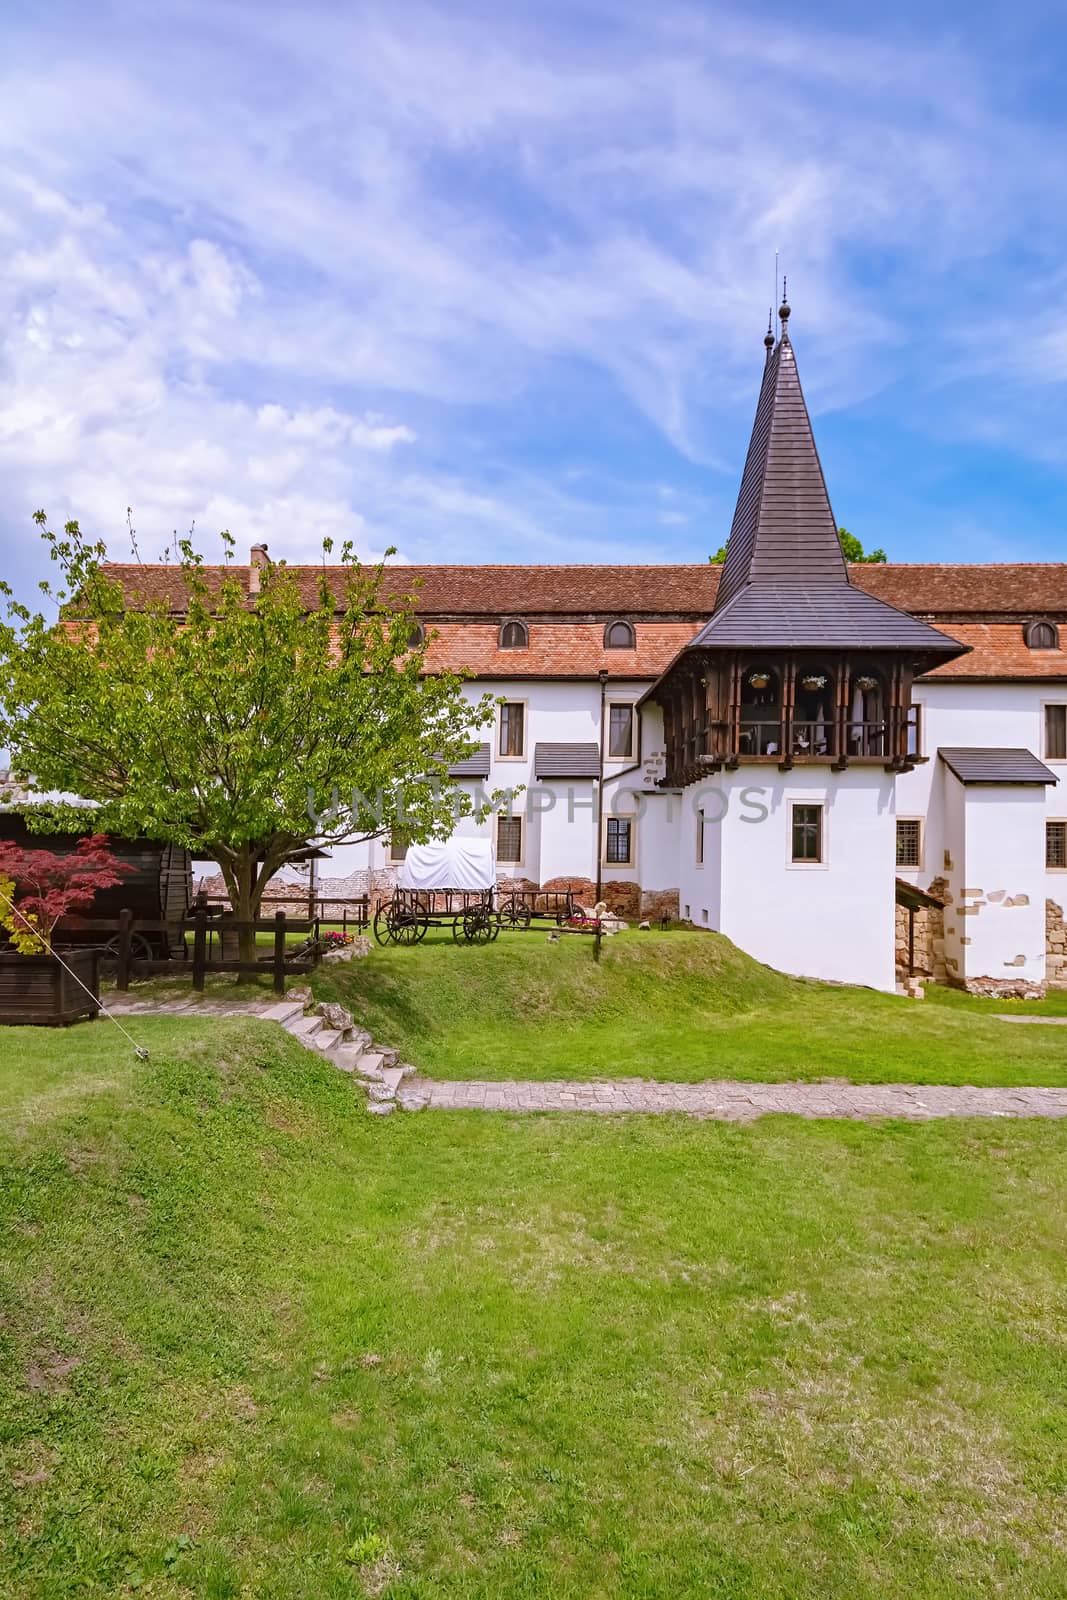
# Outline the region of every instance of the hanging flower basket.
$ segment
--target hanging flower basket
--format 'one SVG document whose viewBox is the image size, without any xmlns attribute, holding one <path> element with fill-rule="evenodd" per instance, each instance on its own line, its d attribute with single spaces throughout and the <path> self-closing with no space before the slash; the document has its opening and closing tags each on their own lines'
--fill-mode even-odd
<svg viewBox="0 0 1067 1600">
<path fill-rule="evenodd" d="M 768 688 L 770 681 L 770 674 L 767 670 L 757 669 L 749 673 L 747 681 L 749 686 L 757 690 L 762 690 Z"/>
<path fill-rule="evenodd" d="M 801 685 L 805 690 L 812 691 L 820 690 L 826 687 L 828 681 L 826 676 L 822 674 L 807 674 L 801 678 Z"/>
<path fill-rule="evenodd" d="M 864 692 L 870 692 L 878 688 L 878 679 L 870 675 L 863 675 L 856 678 L 856 687 Z"/>
</svg>

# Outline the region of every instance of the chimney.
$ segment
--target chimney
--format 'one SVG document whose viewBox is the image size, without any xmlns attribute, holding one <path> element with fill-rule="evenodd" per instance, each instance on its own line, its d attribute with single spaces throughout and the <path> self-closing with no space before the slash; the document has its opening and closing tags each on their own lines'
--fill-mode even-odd
<svg viewBox="0 0 1067 1600">
<path fill-rule="evenodd" d="M 249 581 L 249 593 L 254 595 L 261 591 L 260 573 L 268 564 L 268 548 L 266 544 L 256 544 L 251 547 L 250 556 Z"/>
</svg>

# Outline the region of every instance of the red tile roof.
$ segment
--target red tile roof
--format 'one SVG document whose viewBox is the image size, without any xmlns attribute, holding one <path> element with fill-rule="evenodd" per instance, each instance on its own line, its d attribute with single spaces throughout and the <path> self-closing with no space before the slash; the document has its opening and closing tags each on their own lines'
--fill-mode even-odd
<svg viewBox="0 0 1067 1600">
<path fill-rule="evenodd" d="M 593 676 L 604 666 L 616 677 L 656 678 L 708 618 L 713 608 L 722 568 L 705 563 L 683 565 L 469 565 L 388 567 L 389 593 L 396 597 L 417 594 L 416 610 L 440 632 L 430 648 L 429 666 L 463 668 L 484 677 Z M 983 565 L 853 565 L 849 572 L 854 584 L 868 594 L 937 625 L 974 647 L 973 653 L 928 675 L 949 679 L 1067 677 L 1067 651 L 1029 651 L 1022 638 L 1022 623 L 1038 615 L 1060 620 L 1067 644 L 1067 563 Z M 175 611 L 183 608 L 186 596 L 180 572 L 172 567 L 114 563 L 108 569 L 133 599 L 165 600 Z M 636 651 L 604 651 L 603 622 L 619 615 L 638 622 Z M 505 616 L 521 616 L 531 624 L 528 651 L 499 651 L 496 624 Z M 310 602 L 321 568 L 304 565 L 293 569 Z M 247 591 L 249 566 L 231 568 Z M 219 581 L 223 568 L 208 568 L 209 580 Z"/>
<path fill-rule="evenodd" d="M 951 625 L 953 634 L 960 642 L 971 646 L 971 652 L 925 675 L 927 679 L 965 680 L 1018 678 L 1034 680 L 1067 678 L 1067 649 L 1032 650 L 1025 644 L 1022 622 L 985 624 L 963 623 Z M 1060 630 L 1062 643 L 1067 643 L 1067 623 Z"/>
<path fill-rule="evenodd" d="M 432 624 L 439 637 L 430 639 L 426 660 L 429 670 L 466 670 L 479 677 L 499 679 L 537 677 L 595 677 L 603 667 L 615 678 L 653 679 L 659 676 L 699 629 L 700 621 L 647 621 L 638 623 L 636 648 L 625 650 L 603 648 L 603 622 L 571 620 L 530 623 L 528 650 L 498 649 L 498 626 L 479 622 L 447 622 Z"/>
<path fill-rule="evenodd" d="M 424 616 L 580 615 L 684 615 L 702 619 L 712 610 L 720 569 L 705 563 L 699 565 L 649 566 L 444 565 L 387 567 L 386 592 L 402 597 L 417 593 L 417 610 Z M 179 570 L 172 567 L 113 563 L 106 570 L 123 585 L 129 595 L 155 601 L 167 600 L 176 611 L 182 609 L 188 596 Z M 309 602 L 314 599 L 321 568 L 308 566 L 292 567 Z M 229 569 L 247 591 L 250 568 L 235 565 Z M 206 568 L 209 582 L 220 581 L 224 568 Z"/>
</svg>

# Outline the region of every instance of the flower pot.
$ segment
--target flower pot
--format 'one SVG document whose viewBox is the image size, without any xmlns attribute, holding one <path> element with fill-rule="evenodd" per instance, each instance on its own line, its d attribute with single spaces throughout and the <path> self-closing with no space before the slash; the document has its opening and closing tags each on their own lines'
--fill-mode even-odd
<svg viewBox="0 0 1067 1600">
<path fill-rule="evenodd" d="M 770 680 L 770 674 L 765 672 L 755 671 L 748 675 L 748 682 L 751 687 L 758 690 L 762 690 L 768 687 Z"/>
<path fill-rule="evenodd" d="M 801 684 L 802 688 L 808 691 L 815 691 L 820 690 L 826 687 L 827 681 L 825 675 L 817 675 L 811 674 L 801 678 Z"/>
<path fill-rule="evenodd" d="M 0 952 L 0 1025 L 65 1025 L 84 1017 L 95 1017 L 99 1011 L 99 949 L 80 947 L 59 950 L 63 964 L 53 955 L 21 955 L 14 951 Z"/>
<path fill-rule="evenodd" d="M 857 677 L 855 681 L 857 688 L 864 692 L 870 692 L 878 688 L 878 680 L 871 676 L 865 675 Z"/>
</svg>

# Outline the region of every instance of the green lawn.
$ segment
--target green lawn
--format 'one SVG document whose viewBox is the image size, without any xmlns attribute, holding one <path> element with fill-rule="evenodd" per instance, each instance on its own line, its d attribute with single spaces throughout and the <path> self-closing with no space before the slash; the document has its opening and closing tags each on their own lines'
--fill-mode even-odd
<svg viewBox="0 0 1067 1600">
<path fill-rule="evenodd" d="M 503 935 L 490 947 L 455 946 L 450 936 L 430 937 L 417 947 L 377 950 L 363 961 L 321 967 L 311 980 L 319 995 L 340 998 L 385 1043 L 394 1045 L 424 1072 L 441 1078 L 576 1078 L 632 1076 L 689 1081 L 718 1078 L 776 1081 L 834 1076 L 862 1082 L 1067 1085 L 1067 1027 L 1008 1026 L 990 1017 L 989 1010 L 1067 1011 L 1067 993 L 1035 1007 L 980 1001 L 931 989 L 922 1003 L 860 989 L 792 980 L 757 963 L 715 933 L 631 933 L 605 943 L 599 967 L 592 960 L 591 941 L 572 936 L 552 945 L 539 933 Z"/>
<path fill-rule="evenodd" d="M 774 1119 L 743 1127 L 667 1119 L 432 1114 L 369 1119 L 356 1085 L 263 1024 L 138 1020 L 153 1059 L 139 1065 L 103 1023 L 58 1033 L 6 1029 L 0 1039 L 0 1593 L 8 1600 L 149 1595 L 167 1600 L 537 1597 L 553 1600 L 712 1596 L 741 1600 L 1020 1595 L 1057 1598 L 1067 1590 L 1067 1372 L 1064 1309 L 1066 1138 L 1059 1124 L 1000 1122 L 869 1126 Z"/>
</svg>

